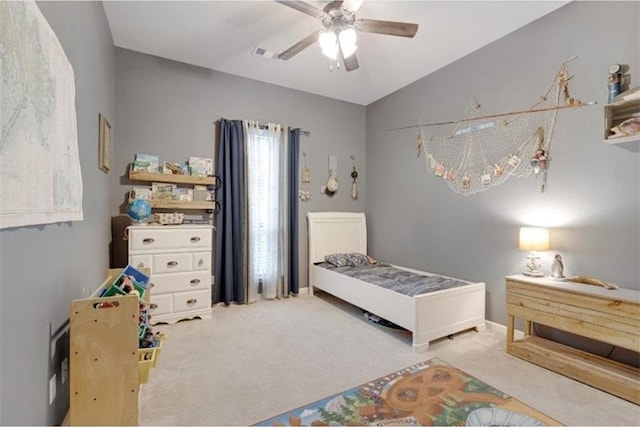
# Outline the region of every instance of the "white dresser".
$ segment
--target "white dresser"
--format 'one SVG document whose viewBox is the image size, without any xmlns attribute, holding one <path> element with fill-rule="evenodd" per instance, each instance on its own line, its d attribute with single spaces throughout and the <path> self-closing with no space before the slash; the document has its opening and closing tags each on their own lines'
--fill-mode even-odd
<svg viewBox="0 0 640 427">
<path fill-rule="evenodd" d="M 147 226 L 128 226 L 128 263 L 137 268 L 150 267 L 151 271 L 150 283 L 154 286 L 151 295 L 151 324 L 162 322 L 174 323 L 179 320 L 197 317 L 204 318 L 211 318 L 211 288 L 212 225 L 192 225 L 158 226 L 147 225 Z"/>
</svg>

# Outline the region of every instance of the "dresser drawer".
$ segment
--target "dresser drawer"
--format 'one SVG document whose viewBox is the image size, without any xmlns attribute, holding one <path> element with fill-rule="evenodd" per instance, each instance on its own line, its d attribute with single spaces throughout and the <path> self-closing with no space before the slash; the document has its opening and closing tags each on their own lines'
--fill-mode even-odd
<svg viewBox="0 0 640 427">
<path fill-rule="evenodd" d="M 207 308 L 211 307 L 211 294 L 210 290 L 201 290 L 203 291 L 186 292 L 173 295 L 173 312 L 179 312 Z"/>
<path fill-rule="evenodd" d="M 152 256 L 150 255 L 135 255 L 129 257 L 129 264 L 136 268 L 136 269 L 147 268 L 152 268 Z"/>
<path fill-rule="evenodd" d="M 154 284 L 153 293 L 152 295 L 159 294 L 163 294 L 196 290 L 209 290 L 210 288 L 211 276 L 209 271 L 192 271 L 194 272 L 189 272 L 166 274 L 160 274 L 152 275 L 151 280 Z"/>
<path fill-rule="evenodd" d="M 152 265 L 152 275 L 154 275 L 165 273 L 174 273 L 188 271 L 192 271 L 192 254 L 188 253 L 172 253 L 170 254 L 154 254 L 152 257 L 153 260 Z"/>
<path fill-rule="evenodd" d="M 153 316 L 171 313 L 173 310 L 173 300 L 172 295 L 157 295 L 153 294 L 151 297 L 150 308 L 150 313 L 152 322 L 153 320 Z"/>
<path fill-rule="evenodd" d="M 130 251 L 152 251 L 172 249 L 188 250 L 201 249 L 206 250 L 211 248 L 212 236 L 212 230 L 208 228 L 185 229 L 175 228 L 170 229 L 144 228 L 129 228 L 129 247 Z"/>
<path fill-rule="evenodd" d="M 193 254 L 193 270 L 211 270 L 211 252 L 198 252 Z"/>
</svg>

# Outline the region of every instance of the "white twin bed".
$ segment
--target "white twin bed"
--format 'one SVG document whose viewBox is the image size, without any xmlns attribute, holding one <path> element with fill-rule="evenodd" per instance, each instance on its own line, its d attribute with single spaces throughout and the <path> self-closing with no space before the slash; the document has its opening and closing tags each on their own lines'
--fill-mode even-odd
<svg viewBox="0 0 640 427">
<path fill-rule="evenodd" d="M 309 291 L 312 295 L 314 288 L 324 291 L 400 326 L 412 332 L 413 340 L 412 348 L 414 352 L 423 352 L 428 349 L 430 341 L 475 327 L 477 331 L 485 326 L 485 284 L 481 282 L 475 283 L 465 281 L 463 286 L 410 296 L 333 271 L 316 264 L 324 262 L 326 255 L 349 253 L 367 254 L 367 235 L 366 220 L 363 213 L 334 212 L 307 213 L 308 225 L 309 263 Z M 433 274 L 398 266 L 393 267 L 419 274 L 432 276 Z"/>
</svg>

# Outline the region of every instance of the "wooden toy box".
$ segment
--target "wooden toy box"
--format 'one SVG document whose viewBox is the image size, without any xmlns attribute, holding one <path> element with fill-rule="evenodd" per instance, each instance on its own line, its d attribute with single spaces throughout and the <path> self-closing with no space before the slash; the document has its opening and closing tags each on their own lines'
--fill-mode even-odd
<svg viewBox="0 0 640 427">
<path fill-rule="evenodd" d="M 107 297 L 98 297 L 102 289 L 110 284 L 121 271 L 120 269 L 108 270 L 108 278 L 89 298 L 72 301 L 70 311 L 70 398 L 69 425 L 138 425 L 138 403 L 140 384 L 148 381 L 150 369 L 155 365 L 158 349 L 139 349 L 139 298 L 135 295 L 130 295 Z M 149 302 L 150 288 L 143 298 Z M 144 355 L 151 352 L 151 357 L 146 360 Z M 149 269 L 142 269 L 143 273 L 149 275 Z"/>
</svg>

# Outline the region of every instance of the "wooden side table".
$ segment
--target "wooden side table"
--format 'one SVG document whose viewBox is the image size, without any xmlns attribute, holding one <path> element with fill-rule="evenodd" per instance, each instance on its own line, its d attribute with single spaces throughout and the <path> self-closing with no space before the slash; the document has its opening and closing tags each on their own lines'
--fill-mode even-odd
<svg viewBox="0 0 640 427">
<path fill-rule="evenodd" d="M 640 352 L 640 291 L 620 288 L 611 290 L 589 285 L 516 275 L 506 277 L 506 305 L 508 318 L 506 348 L 507 353 L 640 405 L 640 369 L 635 367 L 543 338 L 532 334 L 532 323 L 538 323 L 637 352 Z M 524 320 L 524 339 L 514 340 L 514 326 L 516 317 Z"/>
</svg>

